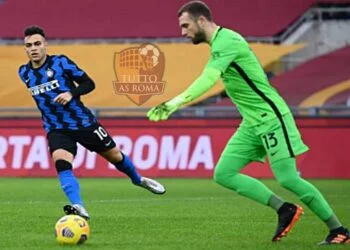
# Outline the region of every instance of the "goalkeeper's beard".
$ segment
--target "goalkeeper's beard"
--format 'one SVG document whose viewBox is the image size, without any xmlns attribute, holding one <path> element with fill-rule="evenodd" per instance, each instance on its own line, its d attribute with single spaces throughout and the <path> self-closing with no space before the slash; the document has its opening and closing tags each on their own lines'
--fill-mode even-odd
<svg viewBox="0 0 350 250">
<path fill-rule="evenodd" d="M 204 30 L 200 29 L 199 30 L 194 36 L 192 39 L 192 43 L 195 44 L 199 44 L 203 42 L 205 42 L 206 38 L 206 36 Z"/>
</svg>

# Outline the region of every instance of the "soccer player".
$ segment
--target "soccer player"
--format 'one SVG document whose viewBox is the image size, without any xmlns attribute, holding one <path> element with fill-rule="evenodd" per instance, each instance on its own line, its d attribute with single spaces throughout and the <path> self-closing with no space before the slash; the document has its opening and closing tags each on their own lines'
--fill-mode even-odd
<svg viewBox="0 0 350 250">
<path fill-rule="evenodd" d="M 71 204 L 64 206 L 64 213 L 69 214 L 76 214 L 89 219 L 89 215 L 83 204 L 81 196 L 79 183 L 72 170 L 72 162 L 77 150 L 77 142 L 91 151 L 95 151 L 116 167 L 120 171 L 129 176 L 133 184 L 144 188 L 156 194 L 165 194 L 165 188 L 156 181 L 139 175 L 130 159 L 117 148 L 112 138 L 87 107 L 80 101 L 80 96 L 90 93 L 95 87 L 94 81 L 70 59 L 64 55 L 48 55 L 46 50 L 47 46 L 44 30 L 34 25 L 24 30 L 24 45 L 29 62 L 19 68 L 19 75 L 33 97 L 42 116 L 43 125 L 46 132 L 50 151 L 57 171 L 61 187 Z"/>
<path fill-rule="evenodd" d="M 201 75 L 182 93 L 169 101 L 152 108 L 148 113 L 148 118 L 152 121 L 166 120 L 175 111 L 185 104 L 199 97 L 212 87 L 221 76 L 227 93 L 236 106 L 243 118 L 237 131 L 229 141 L 221 155 L 214 172 L 214 180 L 219 184 L 259 203 L 269 206 L 278 213 L 278 225 L 272 241 L 279 241 L 282 237 L 286 236 L 303 212 L 303 207 L 287 202 L 275 194 L 259 180 L 240 173 L 243 168 L 253 161 L 263 161 L 267 154 L 274 176 L 283 187 L 294 193 L 326 224 L 330 231 L 323 244 L 350 243 L 349 232 L 340 222 L 320 192 L 311 184 L 299 176 L 296 166 L 296 156 L 305 152 L 309 149 L 303 142 L 290 110 L 286 103 L 278 93 L 270 84 L 258 60 L 243 37 L 234 31 L 216 25 L 212 18 L 211 11 L 205 3 L 198 1 L 192 1 L 181 7 L 178 13 L 179 25 L 183 36 L 192 40 L 193 44 L 208 43 L 211 48 L 211 56 Z"/>
</svg>

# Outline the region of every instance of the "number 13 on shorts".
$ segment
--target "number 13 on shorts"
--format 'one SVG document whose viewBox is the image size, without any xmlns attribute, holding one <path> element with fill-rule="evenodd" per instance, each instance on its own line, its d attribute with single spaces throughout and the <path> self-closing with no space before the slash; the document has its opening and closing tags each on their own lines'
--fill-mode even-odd
<svg viewBox="0 0 350 250">
<path fill-rule="evenodd" d="M 269 132 L 265 134 L 264 134 L 261 136 L 263 143 L 265 149 L 270 159 L 272 158 L 279 153 L 280 150 L 281 152 L 281 138 L 275 133 L 277 132 Z"/>
<path fill-rule="evenodd" d="M 304 144 L 298 129 L 291 114 L 284 115 L 282 120 L 276 120 L 266 124 L 260 128 L 259 135 L 260 135 L 260 139 L 269 158 L 269 161 L 272 162 L 283 159 L 296 156 L 308 151 L 309 148 Z"/>
<path fill-rule="evenodd" d="M 282 129 L 275 129 L 277 130 L 270 131 L 262 134 L 261 137 L 262 143 L 269 158 L 269 161 L 272 162 L 282 159 L 286 158 L 293 157 L 295 156 L 293 152 L 291 139 L 288 133 L 284 133 Z"/>
</svg>

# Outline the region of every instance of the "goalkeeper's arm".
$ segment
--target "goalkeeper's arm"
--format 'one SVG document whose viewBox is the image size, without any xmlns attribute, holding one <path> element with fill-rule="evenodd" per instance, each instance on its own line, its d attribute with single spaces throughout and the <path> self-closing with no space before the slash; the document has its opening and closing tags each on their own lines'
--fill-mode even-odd
<svg viewBox="0 0 350 250">
<path fill-rule="evenodd" d="M 212 68 L 205 68 L 202 73 L 185 91 L 168 102 L 166 103 L 168 104 L 176 106 L 181 106 L 199 97 L 205 93 L 211 88 L 212 88 L 220 77 L 221 73 L 219 70 Z"/>
</svg>

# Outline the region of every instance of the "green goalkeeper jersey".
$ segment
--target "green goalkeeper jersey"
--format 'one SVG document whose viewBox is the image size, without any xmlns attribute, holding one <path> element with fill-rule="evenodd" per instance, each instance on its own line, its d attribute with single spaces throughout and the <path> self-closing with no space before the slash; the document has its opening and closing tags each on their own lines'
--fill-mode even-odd
<svg viewBox="0 0 350 250">
<path fill-rule="evenodd" d="M 236 106 L 243 118 L 243 124 L 249 126 L 253 126 L 278 117 L 289 112 L 289 108 L 283 99 L 271 85 L 260 63 L 244 38 L 240 34 L 228 29 L 219 27 L 213 35 L 210 42 L 211 50 L 211 55 L 209 61 L 206 66 L 206 69 L 215 69 L 220 71 L 226 92 Z"/>
</svg>

